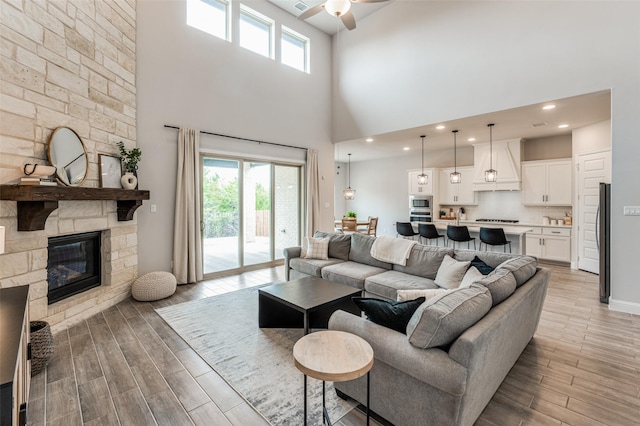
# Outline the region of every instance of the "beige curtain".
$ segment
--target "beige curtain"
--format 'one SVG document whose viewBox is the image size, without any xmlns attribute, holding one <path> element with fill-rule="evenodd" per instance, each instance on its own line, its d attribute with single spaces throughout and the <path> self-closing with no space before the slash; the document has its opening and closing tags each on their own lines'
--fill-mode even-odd
<svg viewBox="0 0 640 426">
<path fill-rule="evenodd" d="M 314 232 L 320 229 L 320 185 L 318 161 L 318 151 L 310 148 L 307 152 L 307 161 L 306 165 L 307 173 L 307 236 L 313 236 Z"/>
<path fill-rule="evenodd" d="M 202 261 L 200 191 L 199 148 L 199 141 L 200 131 L 192 129 L 180 128 L 178 138 L 178 163 L 174 231 L 174 240 L 173 255 L 174 271 L 178 284 L 194 283 L 202 279 Z"/>
</svg>

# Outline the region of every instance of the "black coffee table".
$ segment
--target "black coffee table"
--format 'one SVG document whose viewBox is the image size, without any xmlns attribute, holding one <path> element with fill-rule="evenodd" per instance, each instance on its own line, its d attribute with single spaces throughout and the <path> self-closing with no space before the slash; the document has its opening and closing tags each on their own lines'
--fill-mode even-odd
<svg viewBox="0 0 640 426">
<path fill-rule="evenodd" d="M 353 287 L 337 283 L 316 277 L 307 277 L 265 287 L 259 289 L 259 328 L 304 328 L 304 334 L 308 334 L 309 328 L 327 328 L 329 318 L 336 310 L 343 310 L 358 315 L 362 313 L 350 297 L 361 295 L 361 290 Z"/>
</svg>

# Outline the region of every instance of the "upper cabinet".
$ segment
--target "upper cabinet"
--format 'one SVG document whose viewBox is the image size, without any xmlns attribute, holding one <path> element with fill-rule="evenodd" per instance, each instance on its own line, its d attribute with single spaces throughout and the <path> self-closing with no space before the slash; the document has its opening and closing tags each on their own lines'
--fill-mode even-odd
<svg viewBox="0 0 640 426">
<path fill-rule="evenodd" d="M 450 175 L 454 170 L 454 168 L 448 168 L 440 169 L 439 187 L 438 200 L 439 204 L 448 205 L 477 205 L 476 193 L 473 189 L 473 176 L 474 166 L 458 167 L 457 170 L 461 175 L 461 182 L 453 185 L 450 181 Z"/>
<path fill-rule="evenodd" d="M 522 163 L 522 203 L 526 205 L 565 206 L 572 206 L 572 164 L 571 159 L 562 159 L 560 160 L 530 161 Z"/>
<path fill-rule="evenodd" d="M 521 190 L 521 172 L 520 168 L 522 147 L 523 140 L 518 138 L 509 140 L 493 141 L 492 150 L 490 148 L 490 143 L 482 143 L 474 144 L 474 164 L 473 187 L 474 191 L 507 190 Z M 492 168 L 497 171 L 497 182 L 485 182 L 485 170 Z"/>
<path fill-rule="evenodd" d="M 427 177 L 427 182 L 424 184 L 418 184 L 418 177 L 422 172 L 422 170 L 412 171 L 408 171 L 408 181 L 409 195 L 433 195 L 434 191 L 434 173 L 433 169 L 425 169 L 424 173 Z"/>
</svg>

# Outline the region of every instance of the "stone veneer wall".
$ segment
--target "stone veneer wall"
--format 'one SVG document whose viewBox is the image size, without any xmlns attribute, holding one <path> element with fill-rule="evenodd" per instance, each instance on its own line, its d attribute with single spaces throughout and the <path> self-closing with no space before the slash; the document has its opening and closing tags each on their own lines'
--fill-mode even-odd
<svg viewBox="0 0 640 426">
<path fill-rule="evenodd" d="M 68 126 L 77 132 L 86 145 L 90 164 L 87 178 L 83 186 L 98 187 L 98 153 L 117 154 L 116 143 L 121 140 L 129 147 L 135 146 L 136 140 L 136 17 L 134 0 L 112 1 L 93 0 L 65 1 L 0 0 L 0 183 L 7 183 L 21 176 L 20 168 L 26 163 L 46 163 L 46 144 L 53 130 L 60 126 Z M 45 231 L 17 232 L 16 202 L 0 200 L 0 224 L 7 228 L 5 255 L 0 255 L 0 288 L 24 285 L 30 285 L 31 318 L 48 320 L 55 330 L 67 327 L 104 309 L 129 296 L 131 282 L 137 275 L 137 221 L 117 222 L 115 201 L 61 201 L 57 210 L 48 218 Z M 65 234 L 103 230 L 103 280 L 101 286 L 48 306 L 46 296 L 47 237 Z"/>
</svg>

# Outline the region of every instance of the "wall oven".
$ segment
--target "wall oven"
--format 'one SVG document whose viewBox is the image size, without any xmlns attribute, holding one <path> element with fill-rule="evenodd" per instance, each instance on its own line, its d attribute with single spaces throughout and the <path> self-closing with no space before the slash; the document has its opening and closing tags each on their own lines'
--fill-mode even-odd
<svg viewBox="0 0 640 426">
<path fill-rule="evenodd" d="M 432 197 L 428 196 L 409 196 L 409 210 L 410 222 L 432 222 Z"/>
</svg>

